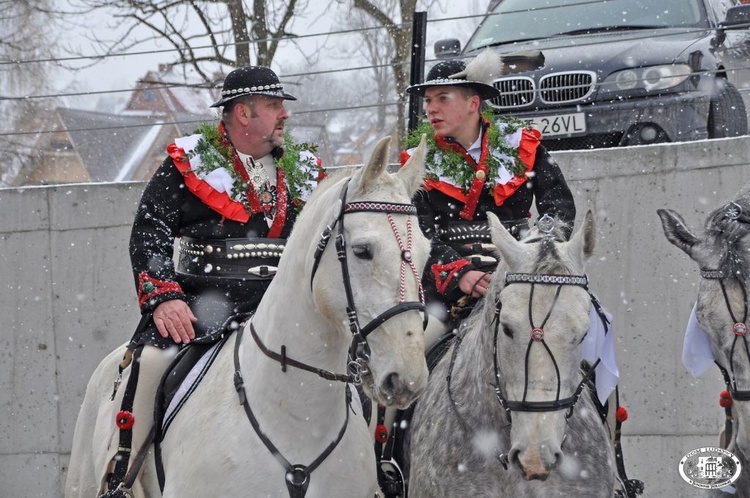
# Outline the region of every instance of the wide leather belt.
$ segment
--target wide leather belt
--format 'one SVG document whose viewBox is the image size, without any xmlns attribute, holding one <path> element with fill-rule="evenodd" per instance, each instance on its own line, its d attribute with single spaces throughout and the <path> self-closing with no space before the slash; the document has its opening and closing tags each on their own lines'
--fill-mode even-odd
<svg viewBox="0 0 750 498">
<path fill-rule="evenodd" d="M 182 236 L 179 242 L 179 253 L 176 272 L 184 274 L 198 276 L 215 276 L 256 280 L 271 280 L 276 273 L 279 260 L 286 244 L 286 239 L 252 238 L 210 239 L 198 239 Z"/>
<path fill-rule="evenodd" d="M 489 225 L 487 221 L 460 221 L 448 223 L 445 227 L 441 227 L 438 231 L 438 235 L 442 241 L 453 244 L 458 243 L 464 244 L 469 243 L 491 242 Z M 528 219 L 524 219 L 504 221 L 502 223 L 512 236 L 517 237 L 522 229 L 528 229 Z"/>
</svg>

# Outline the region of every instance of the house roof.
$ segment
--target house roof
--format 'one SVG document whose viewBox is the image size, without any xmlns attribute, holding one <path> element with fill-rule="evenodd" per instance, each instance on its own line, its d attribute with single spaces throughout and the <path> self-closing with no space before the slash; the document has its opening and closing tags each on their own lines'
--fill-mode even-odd
<svg viewBox="0 0 750 498">
<path fill-rule="evenodd" d="M 58 112 L 64 127 L 68 133 L 75 149 L 93 181 L 102 182 L 127 180 L 131 178 L 130 171 L 137 167 L 154 145 L 156 138 L 165 125 L 160 124 L 164 119 L 145 116 L 122 116 L 75 109 L 59 108 Z"/>
</svg>

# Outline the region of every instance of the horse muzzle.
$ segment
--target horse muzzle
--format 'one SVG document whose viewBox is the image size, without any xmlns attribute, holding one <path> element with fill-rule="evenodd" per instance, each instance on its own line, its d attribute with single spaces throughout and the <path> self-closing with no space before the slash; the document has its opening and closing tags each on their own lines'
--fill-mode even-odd
<svg viewBox="0 0 750 498">
<path fill-rule="evenodd" d="M 417 398 L 425 386 L 425 382 L 414 383 L 406 381 L 402 376 L 395 372 L 392 372 L 383 376 L 378 384 L 371 372 L 362 373 L 362 384 L 365 390 L 370 397 L 380 404 L 387 407 L 394 407 L 400 409 L 406 409 Z"/>
<path fill-rule="evenodd" d="M 552 470 L 556 469 L 562 460 L 563 454 L 559 447 L 556 452 L 546 448 L 537 449 L 533 448 L 528 448 L 523 451 L 517 447 L 513 447 L 508 456 L 510 462 L 516 466 L 522 473 L 524 479 L 528 481 L 533 480 L 546 480 Z"/>
</svg>

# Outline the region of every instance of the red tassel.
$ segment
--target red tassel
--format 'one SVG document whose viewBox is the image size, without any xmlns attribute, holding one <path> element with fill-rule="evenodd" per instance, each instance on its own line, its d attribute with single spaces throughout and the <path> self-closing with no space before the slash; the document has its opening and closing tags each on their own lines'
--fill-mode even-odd
<svg viewBox="0 0 750 498">
<path fill-rule="evenodd" d="M 722 390 L 720 394 L 719 399 L 719 405 L 724 408 L 730 407 L 733 403 L 733 399 L 732 398 L 731 393 L 726 390 Z"/>
<path fill-rule="evenodd" d="M 388 432 L 386 427 L 382 424 L 377 424 L 375 431 L 375 439 L 377 443 L 384 444 L 387 440 L 388 436 Z"/>
<path fill-rule="evenodd" d="M 628 411 L 624 406 L 620 406 L 617 408 L 616 415 L 616 420 L 620 423 L 621 423 L 625 422 L 628 418 L 629 414 L 628 415 Z"/>
<path fill-rule="evenodd" d="M 119 411 L 116 416 L 116 425 L 119 429 L 124 430 L 128 430 L 132 429 L 135 421 L 134 417 L 131 412 L 127 411 Z"/>
</svg>

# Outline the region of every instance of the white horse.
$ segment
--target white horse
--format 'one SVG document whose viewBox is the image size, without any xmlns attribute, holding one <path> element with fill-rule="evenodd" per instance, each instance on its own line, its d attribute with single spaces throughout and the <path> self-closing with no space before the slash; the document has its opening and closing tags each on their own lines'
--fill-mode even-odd
<svg viewBox="0 0 750 498">
<path fill-rule="evenodd" d="M 545 497 L 558 496 L 613 497 L 616 477 L 614 457 L 607 432 L 594 404 L 587 383 L 587 374 L 581 370 L 582 342 L 589 329 L 591 300 L 583 265 L 594 248 L 594 220 L 589 210 L 582 227 L 568 242 L 560 241 L 553 225 L 544 233 L 534 230 L 520 243 L 509 234 L 494 215 L 488 214 L 493 242 L 502 258 L 487 295 L 462 325 L 454 343 L 433 371 L 414 412 L 409 498 L 492 497 Z"/>
<path fill-rule="evenodd" d="M 424 139 L 417 154 L 395 174 L 386 172 L 389 138 L 379 141 L 368 164 L 355 172 L 328 178 L 316 189 L 300 215 L 280 260 L 278 272 L 251 320 L 229 339 L 202 381 L 172 421 L 160 445 L 165 481 L 163 496 L 176 498 L 235 497 L 373 497 L 378 491 L 373 441 L 358 403 L 350 403 L 350 382 L 360 376 L 365 392 L 380 404 L 406 408 L 424 388 L 428 374 L 424 356 L 423 318 L 424 306 L 420 277 L 431 247 L 420 231 L 411 201 L 423 178 Z M 89 383 L 75 432 L 66 497 L 97 497 L 106 462 L 101 460 L 113 438 L 113 410 L 109 401 L 122 349 L 111 353 L 97 369 Z M 161 496 L 151 454 L 142 471 L 142 488 L 134 491 L 148 497 Z M 349 362 L 350 346 L 358 361 Z"/>
<path fill-rule="evenodd" d="M 722 446 L 736 455 L 740 461 L 742 470 L 734 486 L 738 498 L 750 497 L 750 380 L 750 350 L 746 333 L 748 325 L 748 311 L 750 307 L 750 205 L 750 190 L 745 189 L 733 202 L 713 211 L 707 218 L 703 235 L 695 235 L 687 226 L 683 218 L 675 211 L 661 209 L 657 211 L 667 239 L 697 263 L 700 269 L 701 277 L 695 311 L 695 318 L 710 340 L 710 348 L 716 363 L 723 373 L 731 399 L 727 415 L 732 420 L 727 426 L 730 432 L 722 435 Z M 705 494 L 721 496 L 733 496 L 716 490 Z"/>
</svg>

